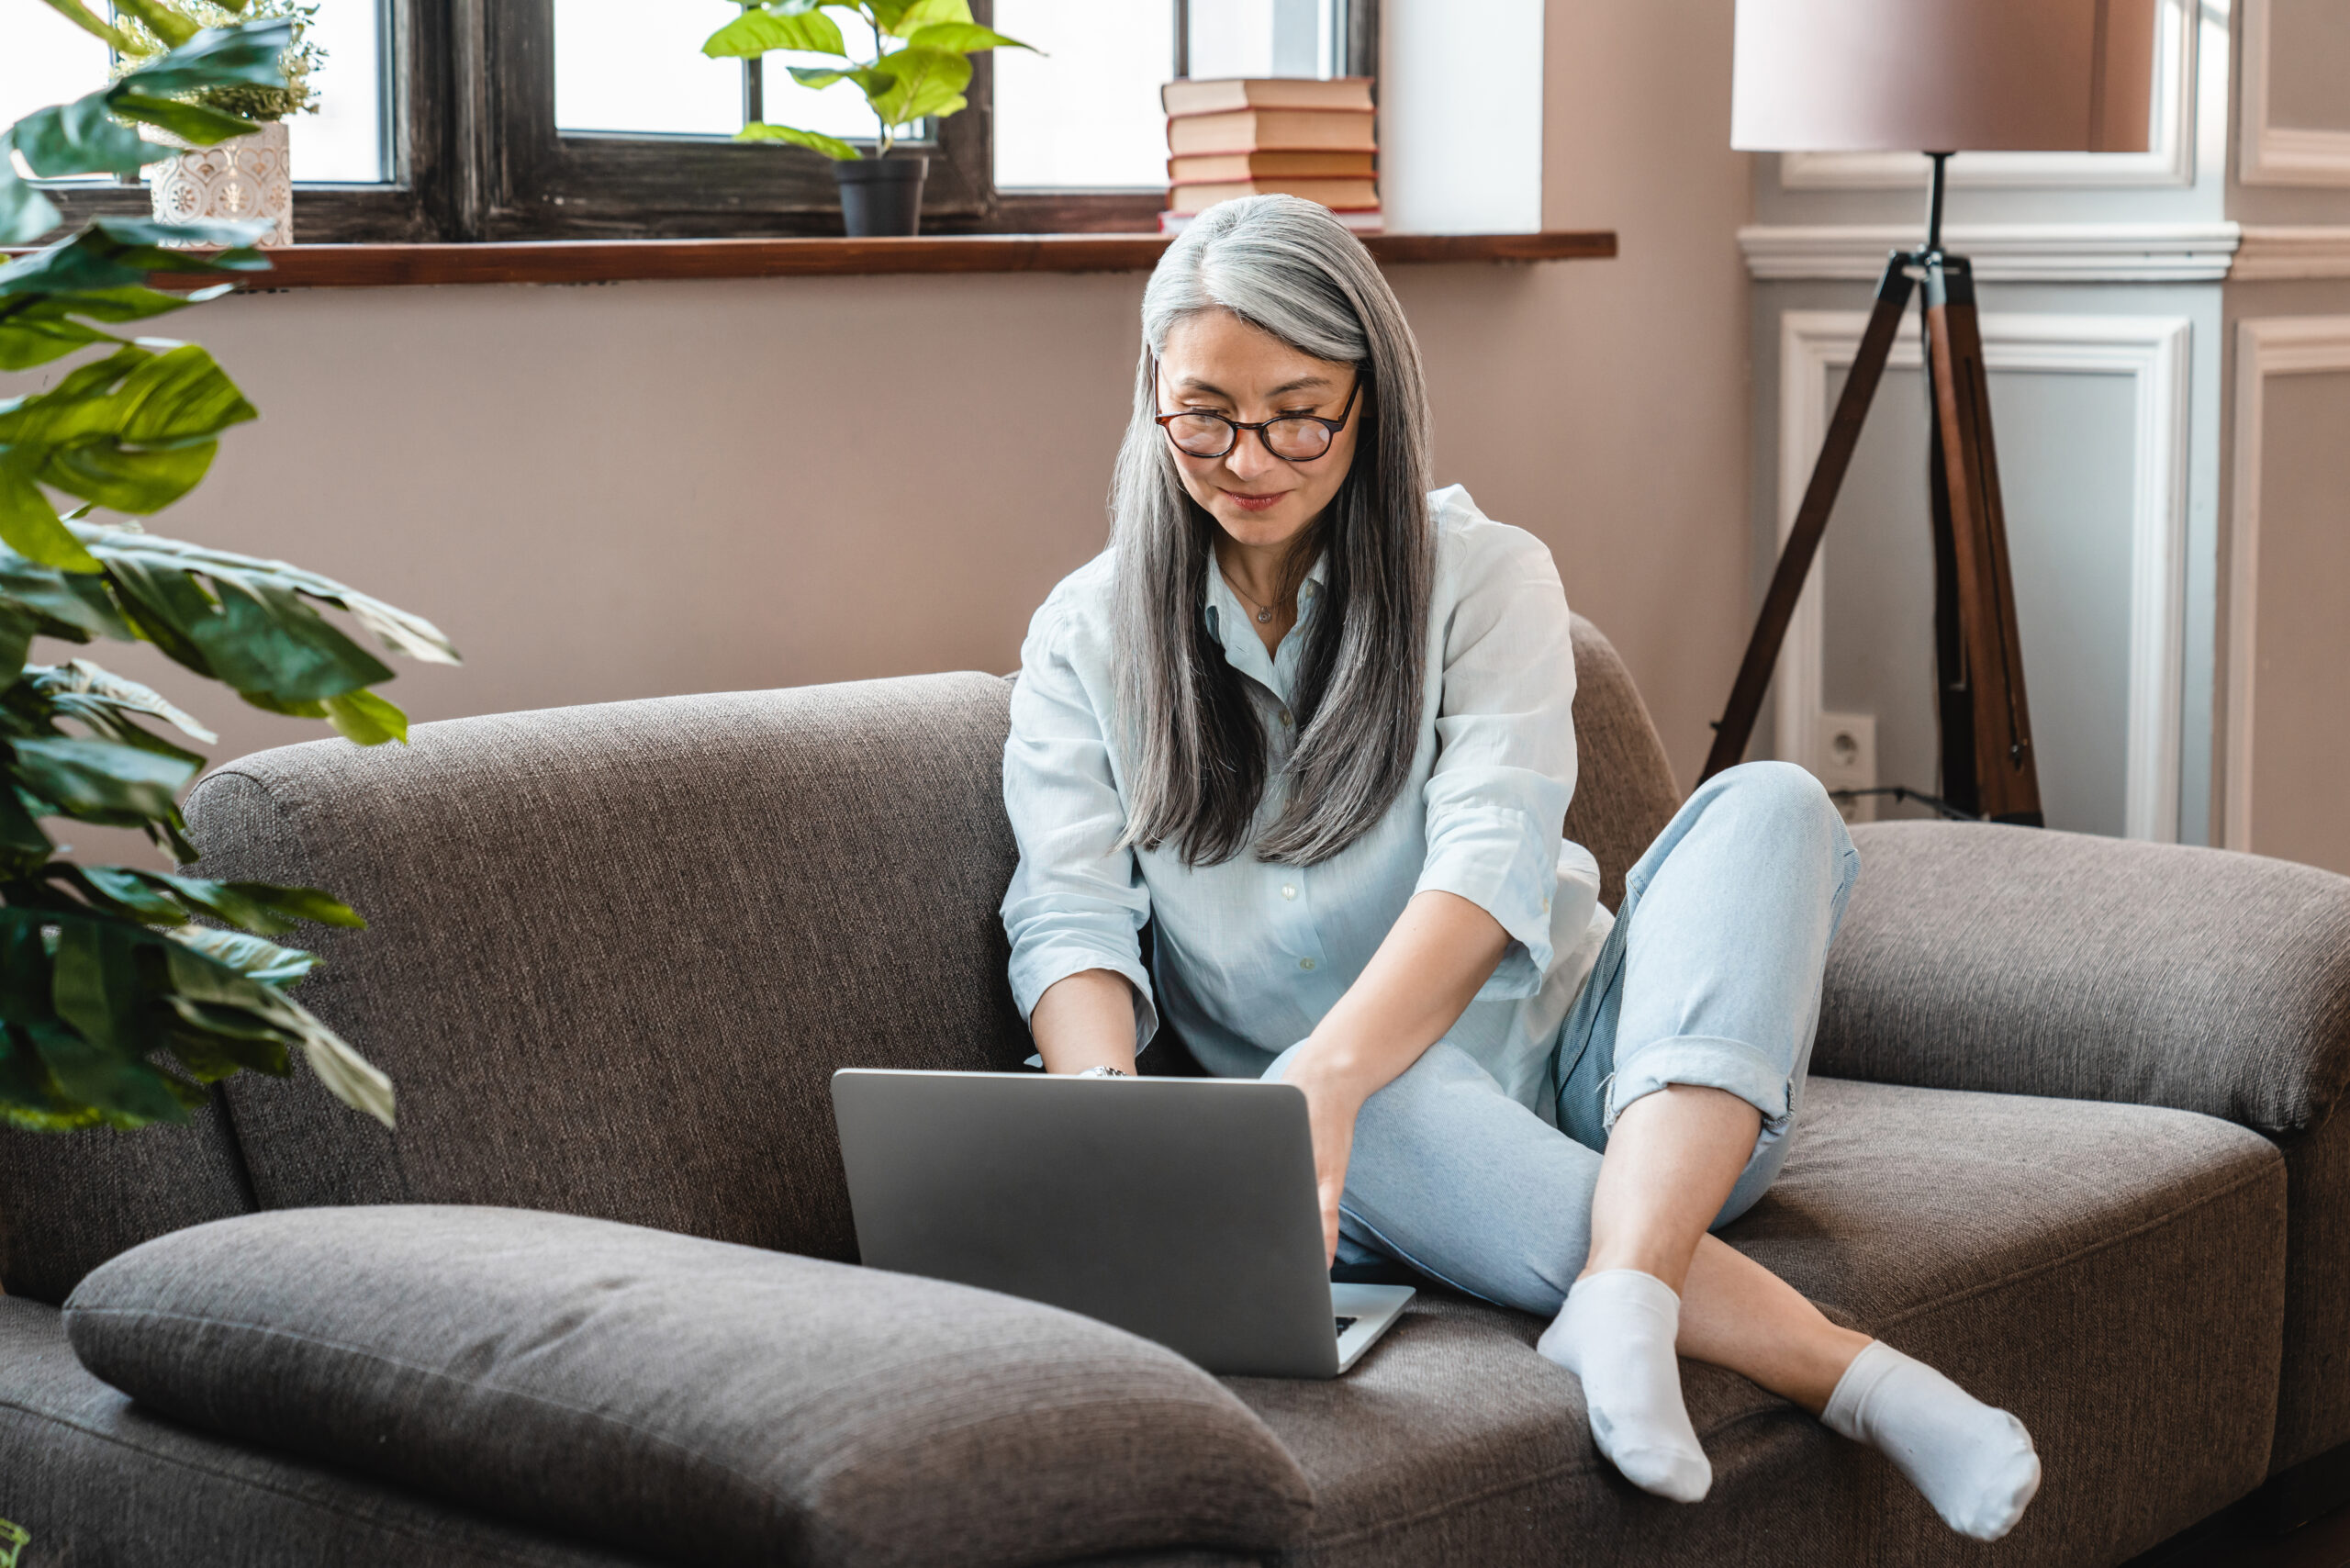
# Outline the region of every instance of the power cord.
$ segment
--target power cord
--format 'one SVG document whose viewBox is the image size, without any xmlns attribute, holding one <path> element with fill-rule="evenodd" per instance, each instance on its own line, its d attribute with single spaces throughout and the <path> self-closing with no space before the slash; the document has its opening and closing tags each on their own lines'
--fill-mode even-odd
<svg viewBox="0 0 2350 1568">
<path fill-rule="evenodd" d="M 1863 796 L 1891 796 L 1897 802 L 1913 801 L 1926 806 L 1948 821 L 1978 822 L 1983 818 L 1959 809 L 1942 798 L 1903 786 L 1893 786 L 1856 790 L 1837 790 L 1830 791 L 1830 799 L 1840 802 L 1855 800 Z"/>
</svg>

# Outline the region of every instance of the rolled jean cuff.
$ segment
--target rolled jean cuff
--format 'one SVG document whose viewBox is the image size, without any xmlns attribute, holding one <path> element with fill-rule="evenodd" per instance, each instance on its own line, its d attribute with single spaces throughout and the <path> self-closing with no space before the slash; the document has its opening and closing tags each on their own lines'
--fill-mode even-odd
<svg viewBox="0 0 2350 1568">
<path fill-rule="evenodd" d="M 1641 1097 L 1673 1084 L 1718 1089 L 1735 1095 L 1756 1108 L 1762 1117 L 1762 1138 L 1773 1139 L 1785 1131 L 1790 1115 L 1791 1073 L 1785 1061 L 1745 1041 L 1718 1036 L 1681 1036 L 1655 1040 L 1628 1053 L 1619 1052 L 1604 1096 L 1602 1131 L 1610 1131 L 1625 1108 Z"/>
</svg>

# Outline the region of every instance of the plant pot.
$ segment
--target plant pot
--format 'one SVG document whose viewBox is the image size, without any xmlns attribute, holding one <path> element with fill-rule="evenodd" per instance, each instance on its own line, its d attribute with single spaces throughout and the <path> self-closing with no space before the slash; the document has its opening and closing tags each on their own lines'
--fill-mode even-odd
<svg viewBox="0 0 2350 1568">
<path fill-rule="evenodd" d="M 839 187 L 846 234 L 852 237 L 910 236 L 918 233 L 922 191 L 928 163 L 925 154 L 901 157 L 834 162 L 833 167 Z"/>
<path fill-rule="evenodd" d="M 150 170 L 151 213 L 157 222 L 178 225 L 205 221 L 269 220 L 274 226 L 256 242 L 263 248 L 293 244 L 288 127 L 283 120 L 264 125 L 260 131 L 210 147 L 196 147 L 152 128 L 142 128 L 149 139 L 180 150 Z"/>
</svg>

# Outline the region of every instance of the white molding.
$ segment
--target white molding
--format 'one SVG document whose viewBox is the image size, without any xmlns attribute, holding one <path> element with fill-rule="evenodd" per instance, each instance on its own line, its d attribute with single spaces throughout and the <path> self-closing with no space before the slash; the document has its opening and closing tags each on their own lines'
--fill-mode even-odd
<svg viewBox="0 0 2350 1568">
<path fill-rule="evenodd" d="M 2222 846 L 2251 852 L 2257 644 L 2258 571 L 2266 381 L 2275 375 L 2350 372 L 2350 316 L 2246 319 L 2238 323 L 2233 414 L 2234 428 L 2228 593 L 2229 610 L 2222 821 Z"/>
<path fill-rule="evenodd" d="M 2244 226 L 2239 249 L 2229 274 L 2231 281 L 2251 282 L 2292 279 L 2350 278 L 2350 226 Z"/>
<path fill-rule="evenodd" d="M 2240 242 L 2240 227 L 2232 222 L 1953 225 L 1944 230 L 1946 249 L 1972 260 L 1977 278 L 1986 281 L 2122 282 L 2218 281 L 2228 276 Z M 1889 252 L 1922 243 L 1923 224 L 1908 225 L 1748 225 L 1737 233 L 1750 274 L 1753 279 L 1875 279 L 1881 273 Z"/>
<path fill-rule="evenodd" d="M 1961 151 L 1950 161 L 1947 178 L 1953 185 L 2007 187 L 2190 186 L 2195 183 L 2196 43 L 2199 7 L 2195 0 L 2161 0 L 2170 17 L 2158 37 L 2152 147 L 2143 153 Z M 1779 155 L 1779 180 L 1785 189 L 1923 188 L 1930 165 L 1920 152 L 1788 152 Z"/>
<path fill-rule="evenodd" d="M 1990 370 L 2129 375 L 2135 388 L 2129 675 L 2124 830 L 2132 838 L 2176 842 L 2178 818 L 2191 323 L 2189 318 L 1985 313 L 1980 319 L 1986 360 Z M 1861 312 L 1789 311 L 1782 313 L 1778 537 L 1785 543 L 1830 419 L 1829 374 L 1852 364 L 1868 317 Z M 1776 675 L 1777 750 L 1784 758 L 1811 756 L 1821 700 L 1824 633 L 1817 562 L 1793 619 Z M 1917 369 L 1924 362 L 1914 315 L 1894 345 L 1890 366 Z"/>
<path fill-rule="evenodd" d="M 2273 41 L 2271 0 L 2244 0 L 2239 131 L 2239 180 L 2246 185 L 2350 185 L 2350 130 L 2288 129 L 2270 124 L 2269 62 Z"/>
</svg>

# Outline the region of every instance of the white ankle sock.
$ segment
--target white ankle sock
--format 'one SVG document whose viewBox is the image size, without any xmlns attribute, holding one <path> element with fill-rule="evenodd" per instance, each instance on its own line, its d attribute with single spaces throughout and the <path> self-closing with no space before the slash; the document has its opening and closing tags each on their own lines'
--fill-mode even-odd
<svg viewBox="0 0 2350 1568">
<path fill-rule="evenodd" d="M 2038 1489 L 2042 1471 L 2028 1431 L 2012 1414 L 1981 1404 L 1937 1371 L 1874 1340 L 1860 1352 L 1836 1386 L 1821 1417 L 1830 1429 L 1879 1450 L 1912 1483 L 1955 1531 L 1984 1541 L 1997 1540 L 2012 1528 Z"/>
<path fill-rule="evenodd" d="M 1573 1284 L 1556 1319 L 1537 1345 L 1539 1353 L 1577 1375 L 1584 1388 L 1591 1428 L 1599 1448 L 1626 1477 L 1647 1491 L 1683 1502 L 1699 1501 L 1710 1487 L 1711 1469 L 1685 1412 L 1675 1350 L 1680 1302 L 1676 1293 L 1655 1276 L 1628 1269 L 1594 1272 Z"/>
</svg>

